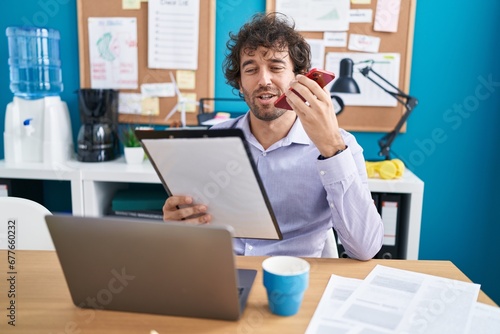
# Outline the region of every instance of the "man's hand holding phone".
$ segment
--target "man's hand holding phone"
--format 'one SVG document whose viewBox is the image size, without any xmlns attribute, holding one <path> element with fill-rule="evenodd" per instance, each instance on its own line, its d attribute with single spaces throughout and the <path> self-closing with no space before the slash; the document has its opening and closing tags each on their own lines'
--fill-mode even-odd
<svg viewBox="0 0 500 334">
<path fill-rule="evenodd" d="M 326 71 L 313 68 L 305 75 L 309 78 L 317 82 L 320 87 L 322 88 L 325 86 L 335 78 L 335 75 L 331 72 Z M 283 109 L 291 110 L 293 109 L 286 100 L 286 95 L 282 94 L 275 103 L 275 107 Z M 295 93 L 306 102 L 302 96 L 296 92 Z"/>
</svg>

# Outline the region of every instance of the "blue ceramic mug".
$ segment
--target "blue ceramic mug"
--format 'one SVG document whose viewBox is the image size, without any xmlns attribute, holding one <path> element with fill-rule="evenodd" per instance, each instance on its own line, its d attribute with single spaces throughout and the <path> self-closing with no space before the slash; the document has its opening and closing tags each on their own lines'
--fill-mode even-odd
<svg viewBox="0 0 500 334">
<path fill-rule="evenodd" d="M 267 292 L 270 311 L 275 314 L 283 316 L 290 316 L 295 314 L 299 311 L 302 301 L 304 293 L 308 286 L 309 282 L 309 276 L 310 264 L 305 260 L 297 257 L 287 256 L 276 256 L 265 259 L 262 264 L 263 270 L 263 282 Z"/>
</svg>

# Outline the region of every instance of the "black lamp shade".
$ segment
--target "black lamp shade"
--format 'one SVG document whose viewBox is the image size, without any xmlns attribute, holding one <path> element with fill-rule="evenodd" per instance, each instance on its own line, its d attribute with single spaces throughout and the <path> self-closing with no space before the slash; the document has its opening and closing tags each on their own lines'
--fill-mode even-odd
<svg viewBox="0 0 500 334">
<path fill-rule="evenodd" d="M 333 84 L 330 91 L 333 93 L 345 93 L 360 94 L 360 89 L 356 82 L 353 78 L 353 68 L 354 64 L 351 58 L 345 58 L 341 60 L 340 65 L 339 77 Z"/>
</svg>

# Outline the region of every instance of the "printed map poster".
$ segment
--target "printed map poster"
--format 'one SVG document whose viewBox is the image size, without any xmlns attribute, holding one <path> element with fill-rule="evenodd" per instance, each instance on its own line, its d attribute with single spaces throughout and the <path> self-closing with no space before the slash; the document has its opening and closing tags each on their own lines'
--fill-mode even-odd
<svg viewBox="0 0 500 334">
<path fill-rule="evenodd" d="M 88 21 L 89 37 L 89 49 L 91 88 L 98 89 L 138 89 L 138 62 L 137 39 L 137 18 L 103 17 L 89 17 Z"/>
</svg>

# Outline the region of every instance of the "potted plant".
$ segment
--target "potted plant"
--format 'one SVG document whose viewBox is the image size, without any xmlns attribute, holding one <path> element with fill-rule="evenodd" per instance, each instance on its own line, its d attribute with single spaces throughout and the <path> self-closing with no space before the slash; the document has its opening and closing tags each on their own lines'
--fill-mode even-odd
<svg viewBox="0 0 500 334">
<path fill-rule="evenodd" d="M 144 151 L 139 140 L 135 134 L 135 130 L 132 126 L 128 126 L 123 128 L 121 132 L 121 141 L 124 147 L 124 154 L 126 162 L 130 164 L 139 164 L 143 162 L 144 158 Z"/>
</svg>

